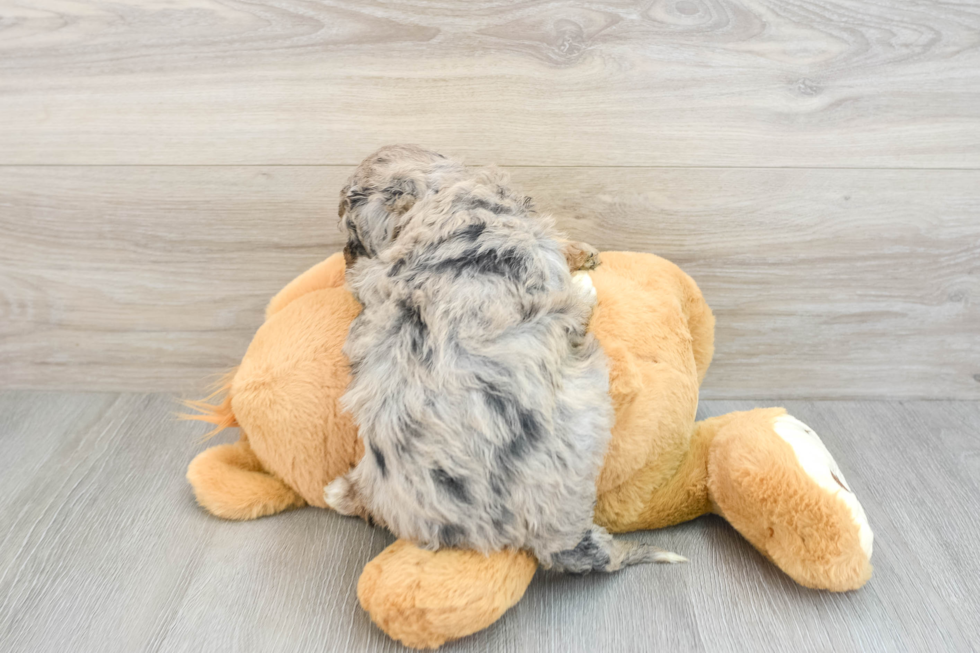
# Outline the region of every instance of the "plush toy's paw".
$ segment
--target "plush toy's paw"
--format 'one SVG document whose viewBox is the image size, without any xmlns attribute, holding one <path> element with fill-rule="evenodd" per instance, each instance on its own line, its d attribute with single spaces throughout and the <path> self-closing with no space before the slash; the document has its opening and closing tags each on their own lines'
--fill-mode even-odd
<svg viewBox="0 0 980 653">
<path fill-rule="evenodd" d="M 873 535 L 865 512 L 847 483 L 838 465 L 817 434 L 807 425 L 793 416 L 786 414 L 775 419 L 773 427 L 775 432 L 792 447 L 802 468 L 811 479 L 824 490 L 835 495 L 845 503 L 858 529 L 861 548 L 870 560 L 873 548 Z"/>
<path fill-rule="evenodd" d="M 196 456 L 188 467 L 187 478 L 192 486 L 199 504 L 209 512 L 218 517 L 235 520 L 250 520 L 306 505 L 305 501 L 291 488 L 278 478 L 265 470 L 245 439 L 233 444 L 223 444 L 205 450 Z"/>
<path fill-rule="evenodd" d="M 367 564 L 357 586 L 358 599 L 373 621 L 389 636 L 412 648 L 436 648 L 447 642 L 482 630 L 497 620 L 522 597 L 537 568 L 537 561 L 526 552 L 507 550 L 484 554 L 474 551 L 455 549 L 443 549 L 435 552 L 421 549 L 404 540 L 398 540 Z"/>
<path fill-rule="evenodd" d="M 597 301 L 597 293 L 592 281 L 591 277 L 587 272 L 581 271 L 572 273 L 572 278 L 573 284 L 576 290 L 589 304 L 594 306 Z"/>
<path fill-rule="evenodd" d="M 873 537 L 864 512 L 833 458 L 813 431 L 781 409 L 757 409 L 725 416 L 711 446 L 708 467 L 708 484 L 715 509 L 758 549 L 797 582 L 810 588 L 843 591 L 857 589 L 866 583 L 872 572 L 870 561 Z"/>
<path fill-rule="evenodd" d="M 341 514 L 351 516 L 361 516 L 363 510 L 354 487 L 346 475 L 337 478 L 324 488 L 324 500 L 328 507 Z"/>
</svg>

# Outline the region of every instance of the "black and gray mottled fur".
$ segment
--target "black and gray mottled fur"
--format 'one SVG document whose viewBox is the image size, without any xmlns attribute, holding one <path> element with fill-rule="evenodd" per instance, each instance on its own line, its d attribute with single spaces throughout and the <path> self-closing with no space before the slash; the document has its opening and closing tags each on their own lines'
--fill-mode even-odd
<svg viewBox="0 0 980 653">
<path fill-rule="evenodd" d="M 610 435 L 612 415 L 605 358 L 596 340 L 586 329 L 593 305 L 590 285 L 575 284 L 551 223 L 530 213 L 528 199 L 511 192 L 506 175 L 493 168 L 475 170 L 415 146 L 394 146 L 382 149 L 363 162 L 342 194 L 340 214 L 349 236 L 347 283 L 365 309 L 353 323 L 344 348 L 354 377 L 342 402 L 356 417 L 366 454 L 350 473 L 326 487 L 327 503 L 344 513 L 367 515 L 387 525 L 395 534 L 427 548 L 456 547 L 488 552 L 509 547 L 530 550 L 544 566 L 570 572 L 613 571 L 625 565 L 654 561 L 673 562 L 683 558 L 646 545 L 616 541 L 593 522 L 596 479 Z"/>
</svg>

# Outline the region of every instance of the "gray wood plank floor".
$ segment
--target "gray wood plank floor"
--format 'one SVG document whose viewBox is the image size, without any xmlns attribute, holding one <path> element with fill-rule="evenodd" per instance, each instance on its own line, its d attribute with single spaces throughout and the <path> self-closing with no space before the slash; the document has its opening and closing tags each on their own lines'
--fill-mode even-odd
<svg viewBox="0 0 980 653">
<path fill-rule="evenodd" d="M 11 392 L 0 395 L 0 651 L 296 651 L 401 650 L 372 625 L 355 600 L 355 586 L 361 567 L 391 541 L 389 534 L 323 510 L 307 509 L 247 523 L 222 522 L 199 510 L 183 477 L 187 462 L 204 446 L 199 440 L 203 427 L 173 421 L 174 398 L 164 395 Z M 719 518 L 709 517 L 670 529 L 635 536 L 687 555 L 692 563 L 668 569 L 649 565 L 612 576 L 564 577 L 540 573 L 521 602 L 490 629 L 445 647 L 446 651 L 904 651 L 975 650 L 980 637 L 980 568 L 975 550 L 980 534 L 980 402 L 798 402 L 786 407 L 821 433 L 862 499 L 875 531 L 875 576 L 862 591 L 840 595 L 800 588 L 767 562 Z M 772 403 L 741 401 L 703 401 L 700 417 Z"/>
</svg>

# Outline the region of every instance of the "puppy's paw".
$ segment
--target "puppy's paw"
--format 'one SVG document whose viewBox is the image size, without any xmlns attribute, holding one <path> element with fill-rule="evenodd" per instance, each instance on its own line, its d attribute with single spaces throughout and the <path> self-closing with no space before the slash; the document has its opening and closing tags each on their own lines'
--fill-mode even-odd
<svg viewBox="0 0 980 653">
<path fill-rule="evenodd" d="M 589 304 L 594 306 L 597 302 L 597 293 L 592 281 L 591 277 L 587 272 L 581 271 L 572 273 L 572 282 L 576 292 L 586 300 Z"/>
<path fill-rule="evenodd" d="M 359 505 L 354 488 L 346 475 L 337 478 L 324 488 L 324 500 L 328 507 L 343 515 L 353 516 L 360 514 Z"/>
<path fill-rule="evenodd" d="M 583 242 L 566 242 L 564 248 L 565 255 L 570 271 L 574 272 L 580 270 L 589 270 L 594 269 L 601 263 L 599 251 L 595 248 L 588 244 Z"/>
</svg>

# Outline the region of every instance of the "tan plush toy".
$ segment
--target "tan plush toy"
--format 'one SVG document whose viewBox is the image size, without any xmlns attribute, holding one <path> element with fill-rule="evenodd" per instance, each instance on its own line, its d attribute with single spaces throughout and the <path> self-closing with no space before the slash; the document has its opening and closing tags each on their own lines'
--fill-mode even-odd
<svg viewBox="0 0 980 653">
<path fill-rule="evenodd" d="M 675 265 L 651 254 L 603 252 L 601 265 L 590 273 L 599 298 L 591 326 L 607 354 L 616 421 L 600 477 L 595 521 L 614 533 L 671 526 L 709 512 L 721 515 L 765 556 L 803 586 L 836 591 L 858 589 L 870 578 L 872 537 L 864 512 L 830 454 L 814 432 L 780 408 L 756 409 L 695 422 L 699 385 L 712 358 L 714 319 L 695 283 Z M 344 259 L 336 254 L 294 280 L 270 301 L 265 318 L 238 369 L 228 377 L 221 405 L 197 403 L 202 419 L 223 427 L 240 426 L 240 441 L 207 449 L 193 460 L 186 474 L 202 507 L 217 516 L 241 521 L 307 505 L 324 507 L 323 487 L 355 464 L 364 452 L 351 418 L 338 406 L 350 373 L 341 351 L 350 323 L 361 308 L 344 288 Z M 505 551 L 489 555 L 457 550 L 426 551 L 399 539 L 367 565 L 358 583 L 358 598 L 375 623 L 390 636 L 412 647 L 433 647 L 488 627 L 522 597 L 538 565 L 526 552 Z"/>
</svg>

